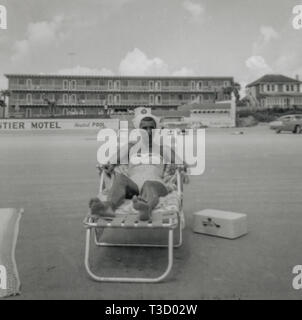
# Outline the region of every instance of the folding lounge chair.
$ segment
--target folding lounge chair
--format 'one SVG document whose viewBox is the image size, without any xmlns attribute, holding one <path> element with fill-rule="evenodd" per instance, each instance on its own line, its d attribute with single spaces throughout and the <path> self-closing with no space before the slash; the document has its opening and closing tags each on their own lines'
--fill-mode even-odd
<svg viewBox="0 0 302 320">
<path fill-rule="evenodd" d="M 100 218 L 96 221 L 88 215 L 84 220 L 84 224 L 86 228 L 85 267 L 90 277 L 95 280 L 101 282 L 117 282 L 154 283 L 159 282 L 166 278 L 172 269 L 173 261 L 173 249 L 182 246 L 182 231 L 184 227 L 183 198 L 183 181 L 181 168 L 177 167 L 172 178 L 175 182 L 175 191 L 170 192 L 166 197 L 160 198 L 160 202 L 154 210 L 150 221 L 140 221 L 138 212 L 133 208 L 131 200 L 125 200 L 123 204 L 116 210 L 116 217 L 110 219 Z M 89 261 L 90 255 L 90 248 L 91 238 L 94 238 L 95 245 L 99 247 L 135 247 L 168 248 L 168 263 L 165 271 L 160 276 L 153 278 L 131 277 L 107 277 L 99 276 L 92 272 Z M 117 229 L 115 228 L 128 229 L 160 229 L 167 232 L 168 240 L 168 244 L 125 243 L 110 243 L 101 241 L 102 236 L 105 229 Z M 111 178 L 103 171 L 101 167 L 98 166 L 100 178 L 100 198 L 104 197 L 106 186 L 112 182 Z M 177 233 L 177 240 L 174 244 L 174 233 L 175 229 Z"/>
</svg>

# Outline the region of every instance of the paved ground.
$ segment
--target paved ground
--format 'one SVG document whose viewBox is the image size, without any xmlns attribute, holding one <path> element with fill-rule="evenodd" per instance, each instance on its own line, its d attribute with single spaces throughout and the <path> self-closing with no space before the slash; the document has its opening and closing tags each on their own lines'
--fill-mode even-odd
<svg viewBox="0 0 302 320">
<path fill-rule="evenodd" d="M 302 182 L 302 135 L 283 134 L 276 135 L 265 127 L 244 129 L 245 135 L 231 135 L 236 129 L 210 129 L 206 135 L 206 170 L 203 176 L 192 178 L 191 184 L 185 189 L 185 209 L 187 224 L 184 234 L 184 246 L 175 252 L 175 264 L 168 280 L 159 284 L 99 284 L 92 281 L 86 276 L 83 263 L 85 234 L 81 222 L 87 210 L 87 199 L 96 193 L 98 183 L 95 169 L 97 144 L 93 135 L 87 133 L 62 135 L 56 134 L 24 135 L 0 134 L 0 207 L 25 207 L 25 213 L 22 220 L 16 256 L 22 284 L 22 294 L 19 299 L 167 299 L 253 299 L 286 298 L 301 299 L 302 293 L 292 289 L 292 267 L 302 263 Z M 140 274 L 156 275 L 164 268 L 166 255 L 164 250 L 152 249 L 107 249 L 95 253 L 94 266 L 103 266 L 103 272 L 113 275 L 115 271 L 129 276 L 135 271 Z M 222 209 L 248 213 L 250 234 L 237 240 L 228 240 L 195 234 L 191 230 L 193 212 L 206 208 Z M 129 239 L 131 235 L 125 233 L 114 235 Z M 160 241 L 163 236 L 156 234 Z"/>
</svg>

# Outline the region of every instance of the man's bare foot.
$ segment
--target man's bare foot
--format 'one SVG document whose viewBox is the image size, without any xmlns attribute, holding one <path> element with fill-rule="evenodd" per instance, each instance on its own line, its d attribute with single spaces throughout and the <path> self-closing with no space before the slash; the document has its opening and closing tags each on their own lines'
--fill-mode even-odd
<svg viewBox="0 0 302 320">
<path fill-rule="evenodd" d="M 98 198 L 94 198 L 90 200 L 89 205 L 89 206 L 91 210 L 91 216 L 94 217 L 114 217 L 115 215 L 113 210 L 109 203 L 103 202 L 98 199 Z"/>
<path fill-rule="evenodd" d="M 137 197 L 138 196 L 134 196 L 132 199 L 133 203 L 133 207 L 140 212 L 140 220 L 144 221 L 149 220 L 150 216 L 149 211 L 150 213 L 150 209 L 148 205 L 145 200 L 142 199 Z"/>
</svg>

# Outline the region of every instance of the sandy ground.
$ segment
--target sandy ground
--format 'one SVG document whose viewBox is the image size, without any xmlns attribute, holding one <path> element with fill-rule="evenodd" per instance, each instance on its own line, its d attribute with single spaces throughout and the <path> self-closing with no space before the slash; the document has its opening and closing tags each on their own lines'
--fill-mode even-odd
<svg viewBox="0 0 302 320">
<path fill-rule="evenodd" d="M 185 212 L 187 219 L 183 247 L 175 251 L 175 263 L 171 274 L 165 282 L 157 284 L 123 284 L 97 283 L 90 280 L 86 274 L 83 263 L 85 231 L 81 223 L 87 211 L 87 200 L 96 194 L 98 182 L 95 168 L 97 145 L 94 135 L 88 133 L 50 134 L 0 134 L 0 207 L 23 207 L 25 211 L 21 224 L 16 255 L 22 286 L 22 295 L 16 299 L 253 299 L 257 298 L 264 299 L 301 299 L 301 292 L 292 289 L 292 266 L 302 263 L 302 182 L 302 135 L 284 134 L 278 135 L 263 126 L 255 128 L 245 129 L 245 135 L 233 135 L 234 129 L 212 129 L 206 131 L 206 170 L 202 176 L 192 178 L 185 191 Z M 93 266 L 108 275 L 120 274 L 125 275 L 158 275 L 165 266 L 167 253 L 162 249 L 95 249 Z M 229 240 L 192 233 L 192 213 L 205 208 L 213 208 L 248 213 L 249 234 L 236 240 Z M 114 235 L 108 233 L 107 237 L 129 239 L 134 237 L 164 240 L 161 234 L 136 235 L 118 232 Z"/>
</svg>

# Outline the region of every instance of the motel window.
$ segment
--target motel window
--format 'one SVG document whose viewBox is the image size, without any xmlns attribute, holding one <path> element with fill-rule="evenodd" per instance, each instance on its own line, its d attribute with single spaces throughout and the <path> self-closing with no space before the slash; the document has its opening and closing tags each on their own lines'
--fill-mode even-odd
<svg viewBox="0 0 302 320">
<path fill-rule="evenodd" d="M 40 100 L 41 95 L 38 93 L 34 93 L 33 95 L 33 99 L 36 100 Z"/>
<path fill-rule="evenodd" d="M 32 84 L 32 80 L 31 79 L 27 79 L 26 82 L 27 87 L 30 88 L 31 88 Z"/>
<path fill-rule="evenodd" d="M 289 85 L 286 85 L 286 91 L 289 91 Z"/>
<path fill-rule="evenodd" d="M 71 89 L 74 90 L 76 89 L 76 81 L 74 80 L 72 80 L 70 86 Z"/>
<path fill-rule="evenodd" d="M 123 88 L 124 87 L 127 87 L 128 85 L 128 81 L 126 80 L 122 80 L 121 84 Z"/>
<path fill-rule="evenodd" d="M 60 79 L 55 79 L 54 82 L 55 88 L 61 88 L 62 86 L 62 80 Z"/>
<path fill-rule="evenodd" d="M 197 86 L 198 90 L 201 90 L 202 88 L 202 81 L 199 81 Z"/>
<path fill-rule="evenodd" d="M 185 80 L 185 82 L 184 80 L 182 84 L 184 87 L 188 87 L 189 85 L 189 81 Z"/>
<path fill-rule="evenodd" d="M 157 105 L 161 104 L 161 96 L 159 95 L 158 94 L 155 98 L 155 104 Z"/>
<path fill-rule="evenodd" d="M 152 95 L 151 94 L 149 98 L 149 102 L 152 106 L 154 103 L 154 96 Z"/>
<path fill-rule="evenodd" d="M 149 83 L 149 88 L 150 90 L 154 90 L 154 83 L 155 82 L 151 81 Z"/>
<path fill-rule="evenodd" d="M 113 89 L 113 85 L 112 80 L 109 80 L 108 83 L 108 89 L 111 90 Z"/>
<path fill-rule="evenodd" d="M 270 85 L 267 85 L 267 91 L 270 91 Z"/>
<path fill-rule="evenodd" d="M 112 102 L 113 98 L 112 95 L 109 95 L 108 98 L 108 104 L 111 105 L 113 101 Z"/>
<path fill-rule="evenodd" d="M 85 94 L 80 94 L 78 100 L 79 98 L 79 102 L 81 103 L 85 103 Z"/>
<path fill-rule="evenodd" d="M 105 80 L 101 79 L 103 80 L 99 80 L 99 86 L 105 86 Z"/>
<path fill-rule="evenodd" d="M 19 79 L 13 78 L 9 80 L 9 83 L 12 85 L 17 85 L 18 84 L 18 80 Z"/>
<path fill-rule="evenodd" d="M 65 94 L 63 96 L 63 103 L 66 104 L 68 103 L 68 96 L 69 95 Z"/>
<path fill-rule="evenodd" d="M 64 80 L 63 83 L 63 88 L 64 90 L 68 90 L 68 80 Z"/>
<path fill-rule="evenodd" d="M 196 97 L 195 95 L 191 95 L 191 101 L 193 101 L 197 98 Z"/>
<path fill-rule="evenodd" d="M 27 94 L 26 97 L 26 102 L 29 104 L 33 103 L 32 102 L 32 95 L 31 94 Z"/>
<path fill-rule="evenodd" d="M 195 90 L 196 86 L 195 81 L 192 81 L 191 84 L 191 89 L 194 90 Z"/>
<path fill-rule="evenodd" d="M 120 104 L 120 95 L 115 95 L 114 98 L 114 104 Z"/>
<path fill-rule="evenodd" d="M 31 118 L 32 114 L 32 110 L 30 108 L 26 108 L 26 118 Z"/>
<path fill-rule="evenodd" d="M 86 87 L 92 86 L 91 85 L 91 80 L 86 80 Z"/>
<path fill-rule="evenodd" d="M 71 95 L 70 98 L 70 103 L 72 104 L 76 104 L 76 96 L 75 95 Z"/>
<path fill-rule="evenodd" d="M 294 91 L 294 85 L 291 85 L 291 91 Z"/>
<path fill-rule="evenodd" d="M 25 85 L 26 81 L 25 83 L 25 79 L 19 79 L 19 85 Z"/>
<path fill-rule="evenodd" d="M 155 84 L 155 90 L 161 90 L 161 81 L 156 81 Z"/>
<path fill-rule="evenodd" d="M 120 88 L 120 81 L 118 80 L 114 82 L 114 89 L 119 90 Z"/>
<path fill-rule="evenodd" d="M 40 84 L 40 79 L 33 79 L 32 82 L 34 86 L 39 86 Z"/>
</svg>

